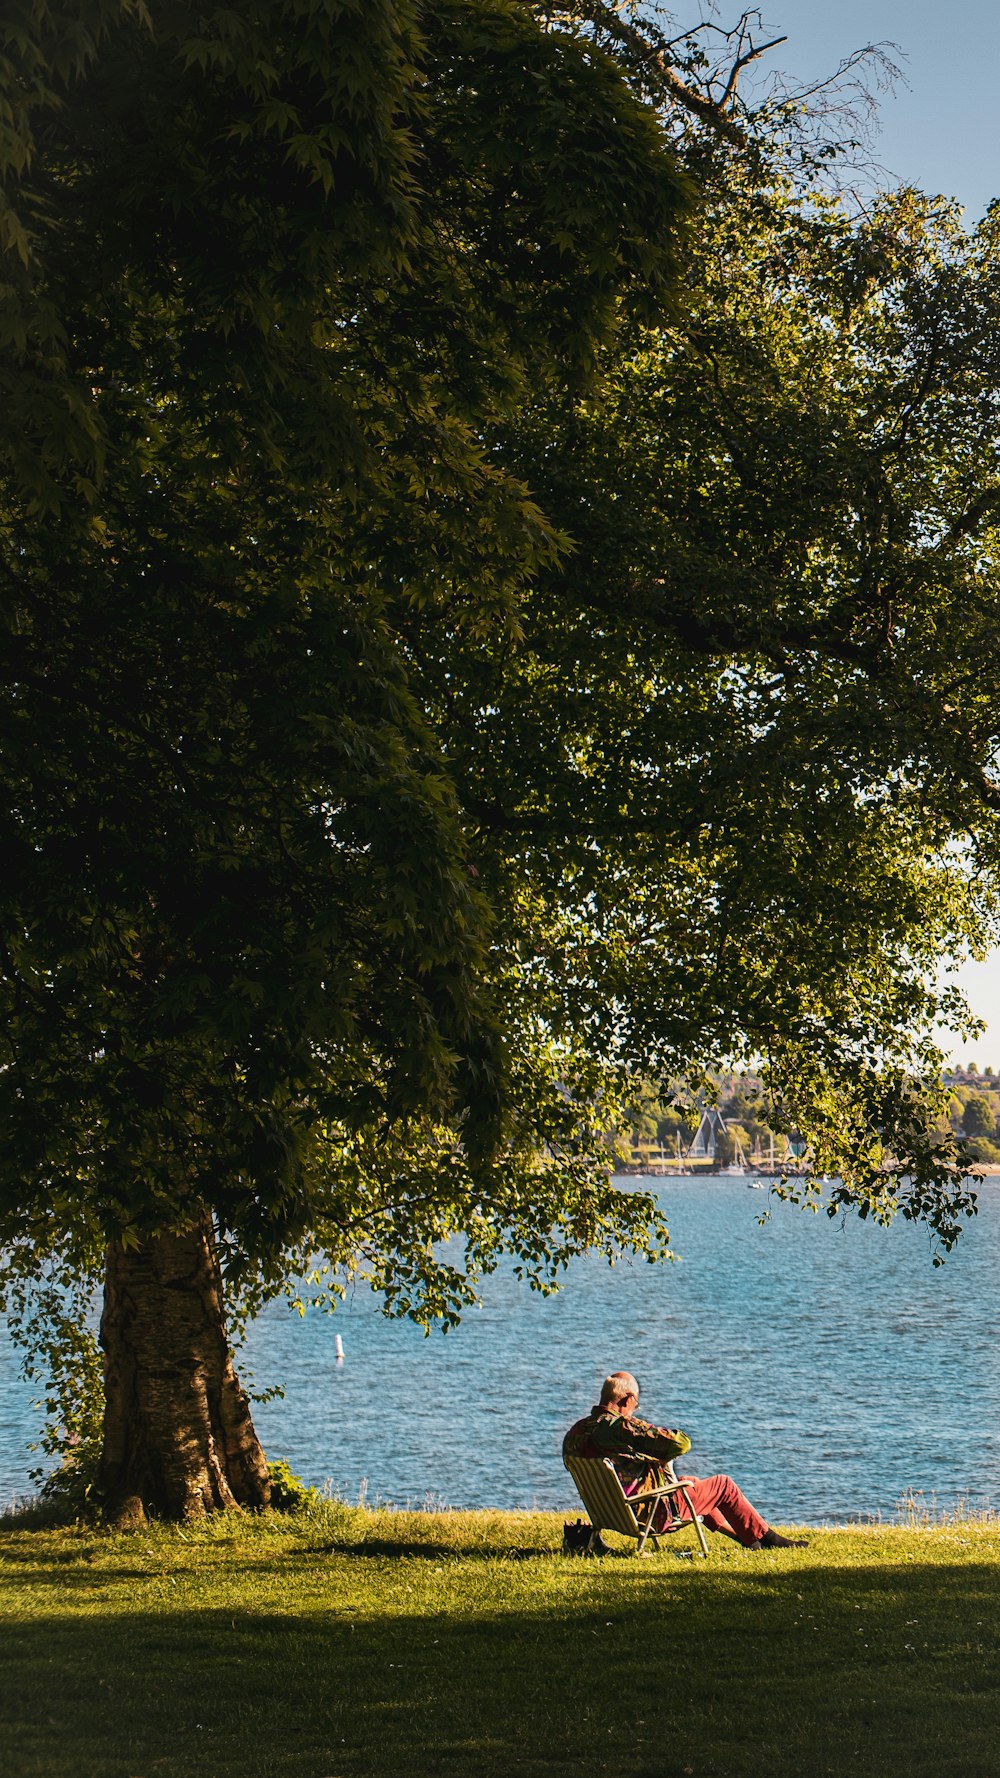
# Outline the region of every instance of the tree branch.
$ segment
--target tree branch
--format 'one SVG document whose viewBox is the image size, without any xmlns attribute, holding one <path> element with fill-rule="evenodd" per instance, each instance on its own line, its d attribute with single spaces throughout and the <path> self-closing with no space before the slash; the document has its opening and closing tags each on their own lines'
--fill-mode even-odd
<svg viewBox="0 0 1000 1778">
<path fill-rule="evenodd" d="M 598 30 L 629 51 L 641 65 L 653 71 L 665 85 L 672 100 L 733 145 L 745 149 L 751 146 L 748 136 L 719 100 L 709 94 L 700 92 L 683 79 L 669 53 L 672 44 L 654 42 L 637 27 L 624 21 L 611 6 L 598 0 L 583 1 L 572 8 L 575 15 L 584 17 Z M 734 92 L 740 69 L 738 64 L 730 73 L 725 95 L 727 99 Z M 753 60 L 769 45 L 746 55 L 741 65 Z M 744 13 L 740 29 L 750 15 Z"/>
<path fill-rule="evenodd" d="M 730 71 L 722 96 L 718 102 L 721 109 L 727 110 L 735 96 L 740 75 L 743 69 L 772 49 L 787 41 L 787 36 L 781 36 L 755 47 L 751 41 L 750 49 L 736 58 Z"/>
<path fill-rule="evenodd" d="M 992 512 L 1000 511 L 1000 484 L 996 484 L 982 492 L 979 496 L 970 502 L 954 522 L 946 534 L 945 542 L 955 541 L 978 528 L 979 524 Z"/>
</svg>

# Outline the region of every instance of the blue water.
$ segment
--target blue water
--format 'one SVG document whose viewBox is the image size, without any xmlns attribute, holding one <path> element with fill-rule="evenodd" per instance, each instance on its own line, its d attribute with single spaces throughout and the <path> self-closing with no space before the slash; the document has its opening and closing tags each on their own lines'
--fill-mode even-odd
<svg viewBox="0 0 1000 1778">
<path fill-rule="evenodd" d="M 372 1295 L 360 1290 L 333 1316 L 298 1314 L 274 1303 L 250 1330 L 245 1357 L 257 1387 L 283 1383 L 284 1399 L 258 1405 L 254 1416 L 268 1455 L 285 1457 L 303 1478 L 358 1499 L 474 1506 L 569 1508 L 575 1504 L 558 1456 L 563 1429 L 588 1408 L 606 1371 L 628 1367 L 640 1377 L 644 1415 L 686 1429 L 694 1444 L 684 1469 L 732 1472 L 764 1514 L 778 1522 L 825 1522 L 878 1513 L 892 1517 L 906 1490 L 919 1491 L 946 1507 L 961 1499 L 1000 1506 L 1000 1370 L 993 1288 L 1000 1269 L 1000 1180 L 983 1185 L 979 1215 L 944 1268 L 933 1269 L 926 1233 L 899 1221 L 889 1232 L 848 1220 L 842 1224 L 773 1201 L 766 1226 L 756 1223 L 769 1198 L 739 1181 L 658 1181 L 680 1262 L 667 1267 L 575 1263 L 559 1296 L 543 1300 L 505 1273 L 487 1282 L 484 1303 L 447 1337 L 383 1318 Z M 17 1380 L 10 1350 L 0 1345 L 0 1503 L 29 1487 L 27 1443 L 37 1426 L 30 1388 Z M 338 1332 L 346 1362 L 334 1360 Z"/>
</svg>

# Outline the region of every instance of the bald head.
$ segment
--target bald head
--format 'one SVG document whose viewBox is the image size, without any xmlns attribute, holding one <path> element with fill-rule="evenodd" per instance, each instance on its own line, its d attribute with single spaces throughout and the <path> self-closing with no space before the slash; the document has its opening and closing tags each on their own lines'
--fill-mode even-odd
<svg viewBox="0 0 1000 1778">
<path fill-rule="evenodd" d="M 639 1385 L 634 1376 L 626 1371 L 618 1371 L 608 1376 L 602 1386 L 600 1397 L 600 1406 L 612 1406 L 618 1408 L 631 1397 L 637 1402 L 639 1398 Z"/>
</svg>

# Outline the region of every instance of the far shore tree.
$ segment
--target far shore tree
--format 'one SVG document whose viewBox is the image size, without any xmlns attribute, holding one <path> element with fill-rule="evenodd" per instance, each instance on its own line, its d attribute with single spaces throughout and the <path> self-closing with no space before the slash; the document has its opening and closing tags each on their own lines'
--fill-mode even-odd
<svg viewBox="0 0 1000 1778">
<path fill-rule="evenodd" d="M 995 1112 L 989 1100 L 981 1095 L 973 1095 L 967 1102 L 962 1113 L 962 1126 L 965 1133 L 969 1138 L 993 1137 L 997 1121 Z"/>
<path fill-rule="evenodd" d="M 1000 476 L 998 216 L 966 238 L 948 210 L 905 192 L 857 214 L 828 195 L 790 112 L 745 117 L 735 82 L 699 85 L 700 58 L 609 6 L 500 0 L 256 5 L 251 12 L 83 0 L 71 7 L 26 6 L 9 82 L 2 237 L 12 273 L 2 300 L 5 847 L 0 1235 L 14 1315 L 76 1341 L 84 1373 L 95 1357 L 72 1317 L 104 1268 L 101 1503 L 118 1524 L 268 1501 L 267 1469 L 226 1338 L 226 1303 L 245 1312 L 292 1279 L 321 1301 L 366 1276 L 396 1312 L 452 1322 L 504 1252 L 542 1289 L 583 1249 L 661 1254 L 668 1236 L 655 1199 L 613 1185 L 613 1141 L 642 1083 L 702 1085 L 721 1066 L 759 1066 L 769 1128 L 800 1131 L 842 1201 L 873 1217 L 922 1216 L 946 1249 L 971 1205 L 938 1079 L 935 1021 L 964 1019 L 936 966 L 990 936 L 997 869 L 996 563 Z"/>
</svg>

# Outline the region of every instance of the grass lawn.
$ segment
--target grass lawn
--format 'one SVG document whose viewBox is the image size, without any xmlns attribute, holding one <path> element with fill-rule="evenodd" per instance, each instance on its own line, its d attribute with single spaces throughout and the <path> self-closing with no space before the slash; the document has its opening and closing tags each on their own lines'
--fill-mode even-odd
<svg viewBox="0 0 1000 1778">
<path fill-rule="evenodd" d="M 1000 1527 L 973 1522 L 916 1530 L 876 1527 L 814 1533 L 809 1550 L 752 1554 L 712 1537 L 710 1562 L 679 1560 L 677 1544 L 647 1559 L 565 1560 L 558 1552 L 562 1521 L 549 1514 L 394 1513 L 326 1504 L 299 1515 L 121 1535 L 0 1525 L 0 1773 L 10 1778 L 333 1778 L 612 1773 L 634 1778 L 800 1778 L 843 1773 L 936 1778 L 1000 1775 Z"/>
</svg>

